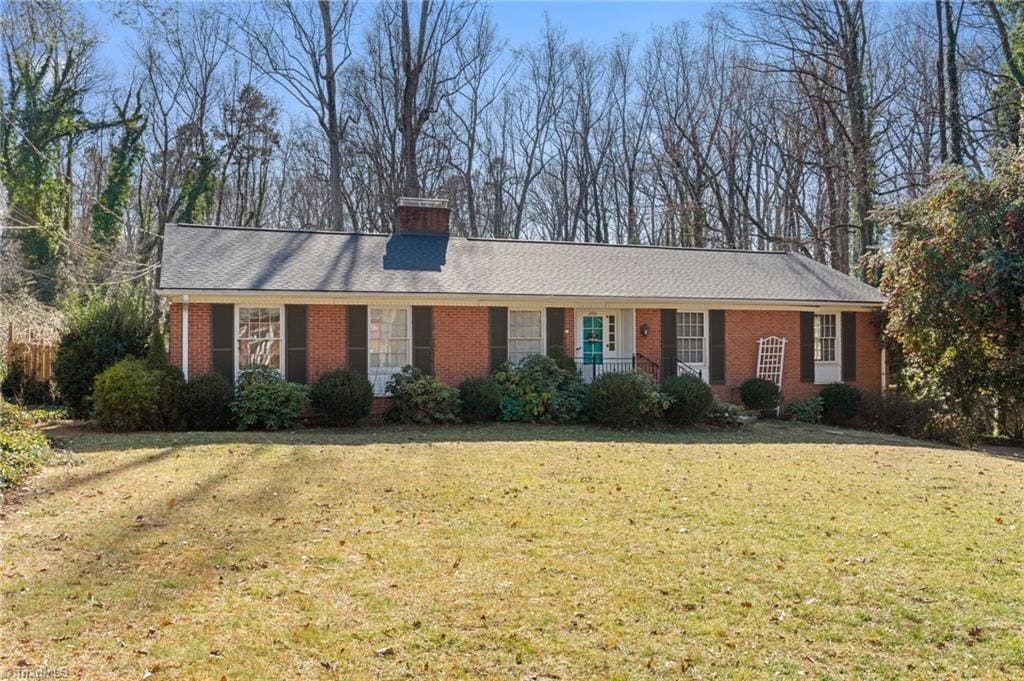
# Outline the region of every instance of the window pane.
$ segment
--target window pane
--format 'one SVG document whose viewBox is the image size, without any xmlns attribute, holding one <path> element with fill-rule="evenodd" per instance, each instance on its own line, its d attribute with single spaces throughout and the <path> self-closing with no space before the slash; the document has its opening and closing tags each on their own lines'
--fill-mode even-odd
<svg viewBox="0 0 1024 681">
<path fill-rule="evenodd" d="M 526 357 L 533 354 L 542 354 L 544 351 L 542 335 L 542 312 L 538 310 L 509 310 L 509 361 L 517 363 Z"/>
<path fill-rule="evenodd" d="M 275 307 L 239 307 L 238 312 L 238 354 L 239 368 L 243 369 L 255 365 L 264 365 L 280 370 L 280 340 L 281 336 L 280 309 Z"/>
<path fill-rule="evenodd" d="M 823 315 L 815 315 L 814 334 L 815 362 L 836 362 L 836 334 L 837 320 L 835 314 L 825 314 Z"/>
<path fill-rule="evenodd" d="M 677 350 L 679 360 L 688 364 L 704 364 L 704 312 L 677 312 Z"/>
</svg>

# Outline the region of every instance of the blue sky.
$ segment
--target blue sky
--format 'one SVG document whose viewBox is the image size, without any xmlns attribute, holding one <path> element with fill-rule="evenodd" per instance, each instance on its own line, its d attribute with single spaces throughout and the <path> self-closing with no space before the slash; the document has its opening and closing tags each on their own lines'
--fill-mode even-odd
<svg viewBox="0 0 1024 681">
<path fill-rule="evenodd" d="M 600 1 L 570 0 L 541 2 L 529 1 L 500 0 L 488 3 L 500 34 L 513 48 L 537 39 L 547 13 L 554 23 L 564 28 L 569 40 L 600 44 L 608 42 L 623 33 L 631 33 L 641 37 L 647 34 L 652 27 L 683 20 L 699 23 L 707 11 L 713 7 L 726 8 L 725 3 L 702 0 L 680 1 L 639 1 L 633 2 L 617 0 Z M 125 65 L 123 57 L 133 38 L 132 32 L 112 20 L 107 3 L 85 2 L 82 6 L 85 14 L 106 38 L 101 54 L 113 69 Z M 364 8 L 372 7 L 372 2 L 368 0 L 362 4 Z"/>
</svg>

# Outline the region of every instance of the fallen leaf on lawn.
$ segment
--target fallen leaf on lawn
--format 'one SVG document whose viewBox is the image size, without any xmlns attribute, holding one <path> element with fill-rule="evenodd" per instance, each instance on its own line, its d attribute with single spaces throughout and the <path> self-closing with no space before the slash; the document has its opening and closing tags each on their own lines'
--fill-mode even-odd
<svg viewBox="0 0 1024 681">
<path fill-rule="evenodd" d="M 394 648 L 390 646 L 387 646 L 376 650 L 376 655 L 380 657 L 387 657 L 394 656 L 395 652 Z"/>
<path fill-rule="evenodd" d="M 220 650 L 212 650 L 208 653 L 210 657 L 218 658 L 223 657 L 222 651 Z"/>
</svg>

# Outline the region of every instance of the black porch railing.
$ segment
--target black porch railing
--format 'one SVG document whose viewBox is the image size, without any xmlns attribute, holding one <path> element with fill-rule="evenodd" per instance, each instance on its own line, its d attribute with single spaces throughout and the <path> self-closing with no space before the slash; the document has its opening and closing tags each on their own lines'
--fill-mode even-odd
<svg viewBox="0 0 1024 681">
<path fill-rule="evenodd" d="M 660 378 L 658 364 L 652 360 L 641 354 L 636 354 L 623 358 L 613 358 L 575 357 L 574 360 L 576 364 L 578 373 L 588 382 L 605 373 L 626 373 L 637 372 L 649 374 L 656 382 Z"/>
<path fill-rule="evenodd" d="M 574 357 L 578 373 L 588 382 L 605 373 L 626 373 L 635 372 L 644 373 L 652 377 L 659 384 L 663 376 L 659 363 L 640 353 L 637 353 L 629 357 L 621 358 L 610 358 Z M 703 379 L 702 371 L 683 362 L 677 361 L 675 375 L 689 374 Z"/>
</svg>

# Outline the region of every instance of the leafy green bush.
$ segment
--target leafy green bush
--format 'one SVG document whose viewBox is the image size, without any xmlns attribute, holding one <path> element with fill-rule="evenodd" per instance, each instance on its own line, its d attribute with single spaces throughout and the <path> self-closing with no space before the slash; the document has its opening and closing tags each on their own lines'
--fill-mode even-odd
<svg viewBox="0 0 1024 681">
<path fill-rule="evenodd" d="M 20 484 L 28 477 L 40 469 L 50 451 L 47 439 L 41 432 L 32 428 L 31 418 L 23 410 L 0 399 L 0 489 L 12 488 Z"/>
<path fill-rule="evenodd" d="M 181 408 L 185 381 L 177 367 L 153 367 L 147 361 L 129 358 L 122 360 L 100 373 L 96 378 L 92 395 L 93 415 L 98 425 L 104 429 L 122 431 L 168 429 L 178 427 L 182 421 Z"/>
<path fill-rule="evenodd" d="M 842 383 L 833 383 L 824 387 L 820 393 L 823 404 L 822 420 L 831 425 L 846 425 L 856 416 L 861 400 L 861 394 L 859 390 L 850 385 Z"/>
<path fill-rule="evenodd" d="M 105 369 L 126 357 L 142 357 L 146 355 L 151 328 L 146 294 L 134 288 L 123 288 L 108 294 L 95 294 L 71 302 L 65 309 L 67 329 L 61 337 L 55 352 L 53 368 L 54 379 L 60 395 L 73 417 L 86 417 L 89 411 L 88 399 L 92 391 L 95 378 Z"/>
<path fill-rule="evenodd" d="M 22 405 L 48 405 L 54 403 L 56 397 L 52 381 L 39 381 L 27 371 L 23 361 L 16 360 L 11 362 L 0 386 L 3 396 Z"/>
<path fill-rule="evenodd" d="M 794 401 L 789 404 L 786 409 L 786 414 L 792 419 L 799 422 L 816 424 L 821 422 L 824 402 L 820 396 L 812 395 Z"/>
<path fill-rule="evenodd" d="M 424 374 L 419 370 L 411 366 L 407 366 L 389 380 L 386 386 L 386 392 L 391 398 L 386 417 L 390 420 L 402 423 L 453 423 L 458 420 L 459 412 L 458 392 L 440 382 L 436 377 Z"/>
<path fill-rule="evenodd" d="M 648 425 L 660 416 L 667 403 L 667 399 L 658 392 L 656 382 L 647 374 L 632 372 L 628 373 L 605 373 L 596 378 L 587 388 L 587 413 L 592 420 L 601 424 L 619 428 L 634 428 Z"/>
<path fill-rule="evenodd" d="M 581 377 L 574 371 L 570 372 L 560 367 L 552 358 L 542 355 L 530 355 L 518 366 L 506 363 L 495 372 L 494 376 L 502 396 L 500 419 L 505 421 L 555 423 L 565 423 L 582 419 L 585 407 L 586 389 Z"/>
<path fill-rule="evenodd" d="M 292 427 L 298 419 L 308 395 L 306 386 L 286 381 L 275 369 L 264 366 L 253 366 L 240 372 L 236 385 L 235 397 L 230 406 L 239 428 L 243 430 L 254 429 L 278 430 Z"/>
<path fill-rule="evenodd" d="M 329 422 L 335 425 L 344 425 L 353 423 L 369 415 L 373 399 L 373 392 L 371 384 L 365 376 L 347 369 L 339 369 L 318 377 L 309 395 L 313 406 L 325 416 Z"/>
<path fill-rule="evenodd" d="M 688 374 L 671 377 L 666 380 L 663 386 L 663 391 L 669 399 L 669 404 L 665 412 L 665 416 L 668 421 L 676 425 L 688 425 L 701 420 L 712 406 L 715 400 L 711 388 L 698 377 Z"/>
<path fill-rule="evenodd" d="M 215 372 L 200 375 L 190 379 L 185 387 L 184 400 L 184 416 L 188 427 L 197 430 L 217 430 L 225 428 L 229 425 L 232 417 L 230 405 L 234 397 L 233 388 L 230 382 L 220 374 Z"/>
<path fill-rule="evenodd" d="M 780 397 L 780 388 L 774 382 L 758 378 L 752 378 L 743 382 L 739 388 L 741 400 L 748 409 L 763 411 L 775 409 L 779 405 Z"/>
<path fill-rule="evenodd" d="M 496 420 L 500 414 L 501 406 L 501 394 L 497 382 L 491 377 L 481 377 L 477 378 L 468 378 L 461 382 L 459 389 L 459 397 L 462 418 L 466 421 L 487 421 Z"/>
<path fill-rule="evenodd" d="M 872 391 L 862 394 L 854 425 L 872 430 L 897 434 L 918 439 L 931 439 L 962 446 L 971 446 L 977 439 L 977 430 L 971 421 L 955 412 L 945 410 L 939 402 L 931 400 L 914 400 L 898 393 L 882 395 Z"/>
<path fill-rule="evenodd" d="M 566 353 L 566 351 L 561 346 L 554 346 L 549 349 L 548 355 L 555 363 L 559 368 L 566 372 L 576 374 L 578 370 L 574 359 Z"/>
<path fill-rule="evenodd" d="M 714 425 L 724 427 L 735 427 L 741 425 L 740 413 L 737 407 L 731 404 L 715 399 L 713 403 L 706 412 L 703 418 L 704 422 Z"/>
</svg>

